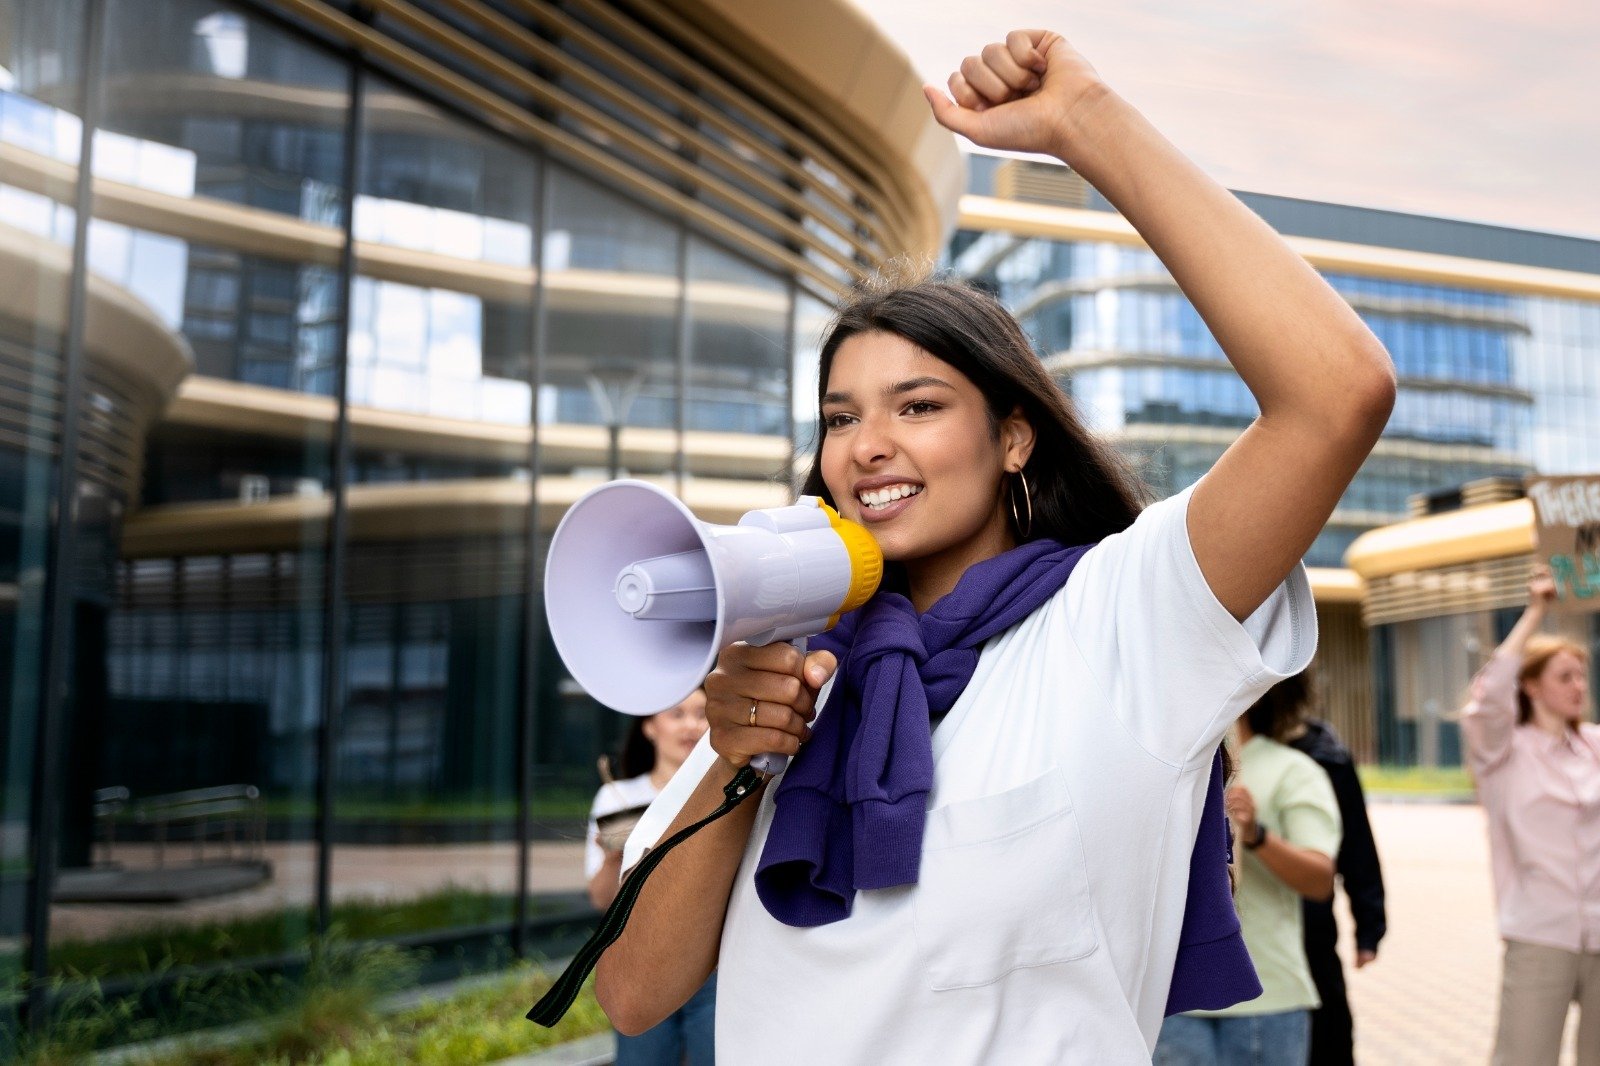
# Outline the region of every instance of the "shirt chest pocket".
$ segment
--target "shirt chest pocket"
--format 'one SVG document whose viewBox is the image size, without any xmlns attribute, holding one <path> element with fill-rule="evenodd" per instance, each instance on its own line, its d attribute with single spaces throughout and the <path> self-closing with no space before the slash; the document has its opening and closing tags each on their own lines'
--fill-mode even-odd
<svg viewBox="0 0 1600 1066">
<path fill-rule="evenodd" d="M 937 808 L 929 814 L 914 908 L 915 937 L 920 960 L 932 989 L 940 990 L 987 985 L 1018 969 L 1059 964 L 1093 954 L 1098 943 L 1081 839 L 1064 773 L 1057 768 L 1011 791 Z"/>
</svg>

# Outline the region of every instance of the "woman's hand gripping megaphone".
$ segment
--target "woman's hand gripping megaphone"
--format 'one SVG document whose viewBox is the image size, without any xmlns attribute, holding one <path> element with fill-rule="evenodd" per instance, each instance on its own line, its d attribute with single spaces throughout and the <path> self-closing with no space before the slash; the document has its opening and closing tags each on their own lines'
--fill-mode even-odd
<svg viewBox="0 0 1600 1066">
<path fill-rule="evenodd" d="M 832 653 L 823 650 L 806 654 L 793 642 L 777 642 L 759 647 L 737 642 L 721 651 L 716 667 L 706 679 L 707 714 L 713 750 L 734 768 L 748 764 L 765 773 L 777 773 L 810 736 L 819 691 L 838 666 Z"/>
</svg>

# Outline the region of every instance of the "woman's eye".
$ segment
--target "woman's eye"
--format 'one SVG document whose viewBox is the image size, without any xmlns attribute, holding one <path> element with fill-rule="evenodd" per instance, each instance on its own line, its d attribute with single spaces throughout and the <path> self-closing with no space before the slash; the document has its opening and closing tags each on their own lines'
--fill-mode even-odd
<svg viewBox="0 0 1600 1066">
<path fill-rule="evenodd" d="M 920 415 L 932 413 L 939 409 L 939 405 L 931 401 L 921 400 L 916 400 L 906 405 L 905 409 L 905 413 L 915 415 Z"/>
<path fill-rule="evenodd" d="M 837 429 L 847 425 L 853 420 L 853 416 L 842 413 L 836 413 L 825 417 L 823 421 L 826 429 Z"/>
</svg>

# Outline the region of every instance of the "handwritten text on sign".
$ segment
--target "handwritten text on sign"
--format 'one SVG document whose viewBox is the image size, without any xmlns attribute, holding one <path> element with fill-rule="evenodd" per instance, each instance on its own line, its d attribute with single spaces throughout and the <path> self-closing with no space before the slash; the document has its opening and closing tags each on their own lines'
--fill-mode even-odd
<svg viewBox="0 0 1600 1066">
<path fill-rule="evenodd" d="M 1549 567 L 1557 587 L 1556 610 L 1580 613 L 1600 611 L 1600 474 L 1571 477 L 1535 477 L 1527 480 L 1526 493 L 1535 507 L 1539 553 Z"/>
</svg>

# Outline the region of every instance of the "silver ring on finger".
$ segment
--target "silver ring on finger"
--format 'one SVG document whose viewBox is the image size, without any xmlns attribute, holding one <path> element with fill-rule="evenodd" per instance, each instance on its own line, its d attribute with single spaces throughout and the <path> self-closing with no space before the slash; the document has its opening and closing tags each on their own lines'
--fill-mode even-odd
<svg viewBox="0 0 1600 1066">
<path fill-rule="evenodd" d="M 748 716 L 748 725 L 753 728 L 757 722 L 757 714 L 759 701 L 752 701 Z"/>
</svg>

